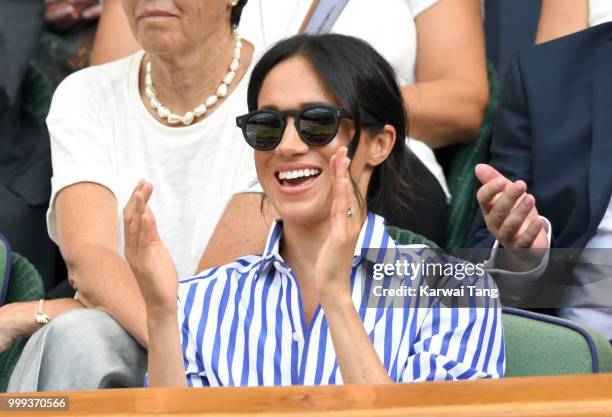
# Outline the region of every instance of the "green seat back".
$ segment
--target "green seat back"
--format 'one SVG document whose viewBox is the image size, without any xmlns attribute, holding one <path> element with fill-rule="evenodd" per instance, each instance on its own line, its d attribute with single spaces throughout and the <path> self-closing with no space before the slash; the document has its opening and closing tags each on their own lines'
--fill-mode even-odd
<svg viewBox="0 0 612 417">
<path fill-rule="evenodd" d="M 401 229 L 397 227 L 391 226 L 387 226 L 387 231 L 394 240 L 400 244 L 406 245 L 417 244 L 422 244 L 427 246 L 433 249 L 438 249 L 439 247 L 437 244 L 421 235 L 405 229 Z"/>
<path fill-rule="evenodd" d="M 9 279 L 11 270 L 11 254 L 10 247 L 4 236 L 0 235 L 0 306 L 4 305 L 7 299 Z"/>
<path fill-rule="evenodd" d="M 30 62 L 21 85 L 23 98 L 23 104 L 25 108 L 29 110 L 35 119 L 43 126 L 45 125 L 45 120 L 49 110 L 53 93 L 53 86 L 42 71 L 34 64 Z"/>
<path fill-rule="evenodd" d="M 449 190 L 452 196 L 448 214 L 447 239 L 446 248 L 464 248 L 467 242 L 469 231 L 478 206 L 476 198 L 476 193 L 480 185 L 474 171 L 475 166 L 479 163 L 487 162 L 489 158 L 489 149 L 492 136 L 495 113 L 499 94 L 499 82 L 493 66 L 488 62 L 489 100 L 478 137 L 469 144 L 452 146 L 448 151 L 453 155 L 446 168 L 446 177 Z"/>
<path fill-rule="evenodd" d="M 42 279 L 36 268 L 24 257 L 14 252 L 12 254 L 12 267 L 9 287 L 8 292 L 8 302 L 27 301 L 38 300 L 44 297 L 44 287 Z"/>
<path fill-rule="evenodd" d="M 4 284 L 8 283 L 6 303 L 25 301 L 31 301 L 43 298 L 44 294 L 43 280 L 33 265 L 25 258 L 11 251 L 8 245 L 4 239 L 0 239 L 0 280 L 0 288 L 3 288 Z M 5 392 L 7 387 L 10 376 L 16 364 L 27 341 L 27 338 L 23 338 L 14 342 L 10 348 L 0 354 L 0 392 Z M 10 264 L 1 263 L 4 257 L 11 260 Z M 5 274 L 8 270 L 10 274 Z"/>
<path fill-rule="evenodd" d="M 612 371 L 612 347 L 609 341 L 598 334 L 578 324 L 555 317 L 512 308 L 504 308 L 502 319 L 504 330 L 506 365 L 506 376 L 523 376 L 573 374 L 582 374 Z"/>
</svg>

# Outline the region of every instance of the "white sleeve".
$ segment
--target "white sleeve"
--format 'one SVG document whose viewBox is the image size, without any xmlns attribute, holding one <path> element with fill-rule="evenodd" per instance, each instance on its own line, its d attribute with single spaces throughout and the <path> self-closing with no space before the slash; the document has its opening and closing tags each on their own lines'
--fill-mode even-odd
<svg viewBox="0 0 612 417">
<path fill-rule="evenodd" d="M 412 13 L 413 18 L 415 18 L 421 13 L 432 6 L 440 0 L 407 0 L 408 2 L 409 7 Z"/>
<path fill-rule="evenodd" d="M 496 266 L 496 259 L 500 245 L 499 241 L 495 240 L 491 253 L 490 258 L 483 263 L 483 268 L 489 273 L 493 275 L 502 295 L 502 300 L 504 304 L 514 305 L 528 293 L 529 289 L 540 277 L 546 271 L 549 261 L 552 236 L 552 227 L 550 221 L 541 215 L 540 218 L 544 220 L 547 233 L 548 243 L 548 248 L 543 255 L 539 264 L 529 271 L 520 272 L 501 269 Z"/>
<path fill-rule="evenodd" d="M 56 194 L 65 187 L 81 182 L 91 182 L 99 184 L 116 194 L 117 180 L 115 172 L 112 168 L 110 142 L 98 112 L 93 104 L 94 100 L 87 85 L 87 81 L 80 73 L 75 73 L 63 81 L 58 87 L 54 95 L 47 121 L 51 144 L 53 175 L 51 179 L 52 190 L 47 217 L 47 227 L 50 238 L 57 243 L 56 216 L 54 207 Z"/>
<path fill-rule="evenodd" d="M 589 26 L 593 26 L 612 21 L 612 2 L 609 0 L 589 0 Z"/>
</svg>

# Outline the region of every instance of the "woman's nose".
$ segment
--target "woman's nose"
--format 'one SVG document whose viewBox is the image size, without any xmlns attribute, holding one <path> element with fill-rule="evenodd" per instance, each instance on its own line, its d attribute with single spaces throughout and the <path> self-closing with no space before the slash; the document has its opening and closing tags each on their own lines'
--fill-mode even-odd
<svg viewBox="0 0 612 417">
<path fill-rule="evenodd" d="M 286 124 L 281 141 L 275 149 L 278 155 L 285 157 L 290 157 L 308 152 L 309 148 L 307 144 L 300 137 L 296 129 L 294 119 L 293 117 L 287 117 Z"/>
</svg>

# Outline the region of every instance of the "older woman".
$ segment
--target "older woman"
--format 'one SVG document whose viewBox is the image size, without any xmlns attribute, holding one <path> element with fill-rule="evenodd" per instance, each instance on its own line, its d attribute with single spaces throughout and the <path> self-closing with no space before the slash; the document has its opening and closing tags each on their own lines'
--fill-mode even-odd
<svg viewBox="0 0 612 417">
<path fill-rule="evenodd" d="M 31 390 L 93 388 L 102 385 L 121 386 L 140 382 L 144 353 L 140 346 L 147 346 L 146 320 L 143 300 L 131 271 L 123 256 L 122 210 L 140 177 L 152 178 L 160 190 L 159 197 L 150 202 L 158 214 L 158 227 L 174 258 L 180 274 L 192 274 L 225 208 L 231 212 L 242 211 L 233 221 L 238 226 L 250 222 L 241 237 L 252 252 L 263 246 L 266 227 L 259 213 L 259 198 L 247 194 L 256 178 L 250 149 L 235 131 L 234 118 L 245 110 L 246 76 L 254 51 L 252 46 L 235 31 L 246 0 L 165 0 L 158 2 L 125 0 L 123 6 L 132 31 L 144 50 L 116 62 L 83 70 L 67 78 L 57 89 L 47 122 L 51 137 L 53 161 L 52 196 L 47 218 L 50 237 L 57 242 L 68 266 L 70 280 L 78 291 L 78 298 L 9 305 L 0 312 L 0 337 L 5 345 L 20 336 L 28 336 L 49 321 L 30 341 L 14 373 L 9 389 Z M 110 370 L 116 376 L 118 362 L 121 379 L 110 381 L 105 375 Z M 98 308 L 83 310 L 82 306 Z"/>
<path fill-rule="evenodd" d="M 356 38 L 334 35 L 302 35 L 282 41 L 265 54 L 254 69 L 249 88 L 249 113 L 236 118 L 247 143 L 255 149 L 255 162 L 260 183 L 281 217 L 270 229 L 265 251 L 178 282 L 172 259 L 156 229 L 154 212 L 148 203 L 154 194 L 151 183 L 140 182 L 127 206 L 125 219 L 126 255 L 138 281 L 147 306 L 150 343 L 148 376 L 151 386 L 314 385 L 349 383 L 382 383 L 502 377 L 505 368 L 500 303 L 496 297 L 461 302 L 445 305 L 441 298 L 418 295 L 382 297 L 375 303 L 373 263 L 393 262 L 403 250 L 414 260 L 424 248 L 401 246 L 386 233 L 385 222 L 397 223 L 409 215 L 414 196 L 406 158 L 410 155 L 402 139 L 406 124 L 401 93 L 392 68 L 373 48 Z M 493 289 L 494 285 L 485 272 L 465 278 L 452 275 L 437 282 L 455 288 L 470 284 Z M 427 273 L 413 273 L 407 281 L 411 289 L 423 288 Z"/>
</svg>

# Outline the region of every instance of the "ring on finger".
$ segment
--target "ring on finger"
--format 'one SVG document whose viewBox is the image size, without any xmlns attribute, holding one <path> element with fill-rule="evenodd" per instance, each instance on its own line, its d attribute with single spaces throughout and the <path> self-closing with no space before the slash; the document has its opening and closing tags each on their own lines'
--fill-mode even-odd
<svg viewBox="0 0 612 417">
<path fill-rule="evenodd" d="M 347 216 L 350 217 L 356 213 L 357 211 L 355 207 L 351 207 L 347 209 Z"/>
</svg>

